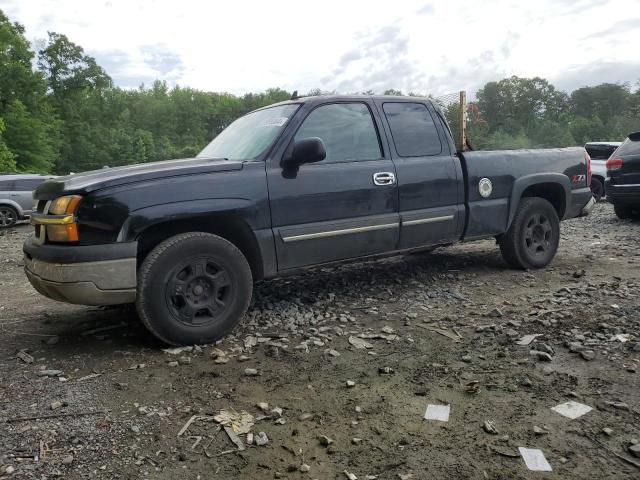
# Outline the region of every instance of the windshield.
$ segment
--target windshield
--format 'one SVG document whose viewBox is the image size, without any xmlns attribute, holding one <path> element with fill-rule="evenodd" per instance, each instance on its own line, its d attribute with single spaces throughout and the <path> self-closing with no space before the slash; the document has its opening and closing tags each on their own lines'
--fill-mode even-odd
<svg viewBox="0 0 640 480">
<path fill-rule="evenodd" d="M 248 160 L 255 159 L 267 149 L 277 137 L 298 107 L 298 104 L 287 104 L 257 111 L 248 114 L 238 119 L 226 128 L 203 149 L 196 157 L 201 158 L 224 158 L 230 160 Z"/>
</svg>

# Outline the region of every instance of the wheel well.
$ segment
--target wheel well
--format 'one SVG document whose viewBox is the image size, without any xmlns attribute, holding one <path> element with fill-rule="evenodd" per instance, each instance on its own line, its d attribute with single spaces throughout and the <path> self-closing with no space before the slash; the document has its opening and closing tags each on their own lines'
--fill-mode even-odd
<svg viewBox="0 0 640 480">
<path fill-rule="evenodd" d="M 559 220 L 563 218 L 566 210 L 566 200 L 564 188 L 559 183 L 542 183 L 529 186 L 523 192 L 522 197 L 535 197 L 544 198 L 552 204 L 558 215 Z"/>
<path fill-rule="evenodd" d="M 599 175 L 592 175 L 592 179 L 597 179 L 603 182 L 604 184 L 605 178 L 603 176 Z"/>
<path fill-rule="evenodd" d="M 241 218 L 231 215 L 222 214 L 203 218 L 203 217 L 174 220 L 152 225 L 143 231 L 138 237 L 138 265 L 141 265 L 143 260 L 153 248 L 163 241 L 178 234 L 190 232 L 204 232 L 214 234 L 223 238 L 235 245 L 243 254 L 249 263 L 254 279 L 259 279 L 263 277 L 263 267 L 261 253 L 256 239 L 249 225 Z"/>
</svg>

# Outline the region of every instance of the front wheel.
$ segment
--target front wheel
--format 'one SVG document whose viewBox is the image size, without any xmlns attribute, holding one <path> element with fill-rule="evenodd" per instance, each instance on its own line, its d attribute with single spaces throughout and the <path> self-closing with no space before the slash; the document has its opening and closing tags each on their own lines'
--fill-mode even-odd
<svg viewBox="0 0 640 480">
<path fill-rule="evenodd" d="M 14 208 L 10 206 L 2 205 L 0 208 L 0 228 L 8 228 L 12 227 L 16 224 L 18 217 L 18 213 Z"/>
<path fill-rule="evenodd" d="M 526 269 L 537 269 L 545 267 L 551 262 L 555 255 L 559 244 L 560 232 L 559 218 L 555 209 L 547 200 L 536 197 L 527 197 L 522 199 L 509 229 L 499 240 L 502 256 L 509 265 L 515 268 Z"/>
<path fill-rule="evenodd" d="M 145 259 L 138 273 L 138 282 L 136 306 L 141 320 L 154 335 L 166 343 L 176 345 L 204 344 L 214 342 L 222 337 L 238 323 L 248 308 L 252 293 L 253 283 L 251 271 L 246 259 L 239 249 L 223 238 L 203 232 L 192 232 L 174 236 L 155 247 Z"/>
</svg>

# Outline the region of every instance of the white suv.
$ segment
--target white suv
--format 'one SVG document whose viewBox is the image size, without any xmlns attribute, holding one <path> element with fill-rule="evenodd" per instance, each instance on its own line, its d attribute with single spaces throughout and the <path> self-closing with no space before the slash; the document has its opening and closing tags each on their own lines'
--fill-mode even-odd
<svg viewBox="0 0 640 480">
<path fill-rule="evenodd" d="M 56 177 L 49 176 L 26 174 L 10 174 L 6 175 L 0 175 L 0 228 L 5 228 L 12 227 L 18 220 L 28 218 L 33 207 L 33 191 L 43 182 L 48 179 Z"/>
<path fill-rule="evenodd" d="M 598 202 L 605 194 L 604 182 L 607 176 L 606 165 L 606 161 L 611 155 L 621 144 L 621 142 L 589 142 L 585 144 L 585 148 L 591 159 L 591 167 L 592 175 L 591 188 L 594 199 Z"/>
</svg>

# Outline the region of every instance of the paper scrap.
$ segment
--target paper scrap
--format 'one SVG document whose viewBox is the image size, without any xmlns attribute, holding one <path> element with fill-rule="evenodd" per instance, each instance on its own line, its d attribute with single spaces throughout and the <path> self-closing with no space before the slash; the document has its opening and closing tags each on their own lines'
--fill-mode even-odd
<svg viewBox="0 0 640 480">
<path fill-rule="evenodd" d="M 542 335 L 543 334 L 527 334 L 529 335 L 525 335 L 519 339 L 516 343 L 517 345 L 524 346 L 528 345 L 534 340 L 538 337 Z"/>
<path fill-rule="evenodd" d="M 424 417 L 424 419 L 429 420 L 433 420 L 437 421 L 446 422 L 449 420 L 450 409 L 450 405 L 438 405 L 428 404 Z"/>
<path fill-rule="evenodd" d="M 573 401 L 569 401 L 550 408 L 554 411 L 562 415 L 571 419 L 575 419 L 591 411 L 593 409 L 590 406 Z"/>
<path fill-rule="evenodd" d="M 538 471 L 549 472 L 553 470 L 551 466 L 546 459 L 542 451 L 538 449 L 532 449 L 521 447 L 519 447 L 519 451 L 526 464 L 527 468 L 532 471 Z"/>
</svg>

